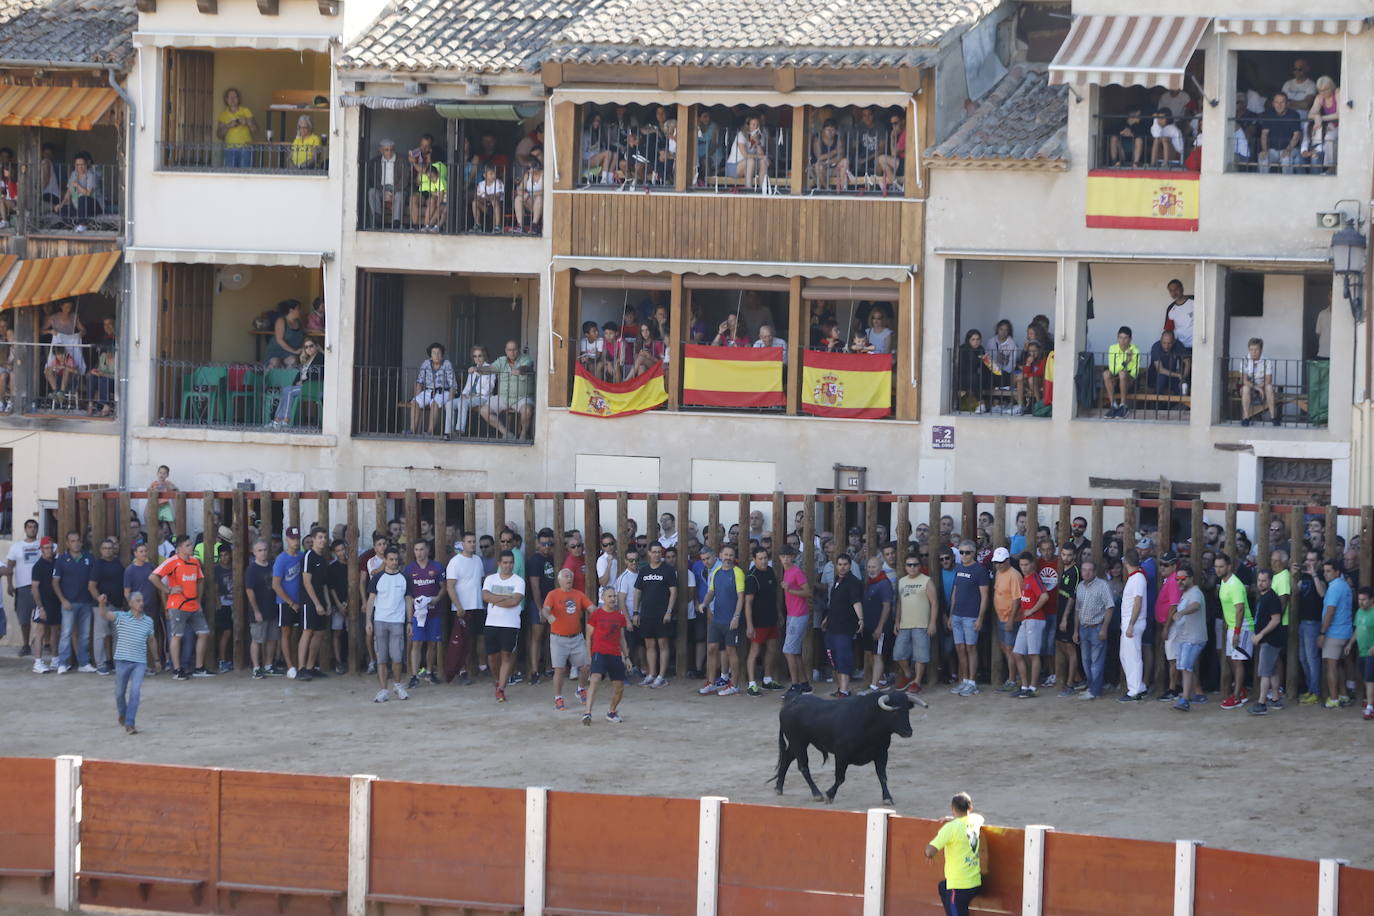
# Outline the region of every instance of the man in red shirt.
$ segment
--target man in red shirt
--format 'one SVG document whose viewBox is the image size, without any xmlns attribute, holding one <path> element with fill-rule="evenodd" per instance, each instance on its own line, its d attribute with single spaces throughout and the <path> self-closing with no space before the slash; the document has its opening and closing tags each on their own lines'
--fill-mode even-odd
<svg viewBox="0 0 1374 916">
<path fill-rule="evenodd" d="M 573 588 L 586 594 L 586 563 L 583 538 L 579 532 L 574 532 L 565 538 L 566 554 L 563 567 L 573 572 Z"/>
<path fill-rule="evenodd" d="M 182 638 L 187 628 L 191 628 L 196 637 L 194 671 L 190 673 L 178 667 L 175 674 L 176 680 L 185 680 L 191 677 L 207 677 L 214 676 L 203 666 L 210 630 L 199 601 L 199 581 L 205 577 L 200 563 L 193 555 L 193 540 L 185 534 L 176 539 L 174 555 L 155 568 L 150 577 L 151 582 L 163 596 L 171 633 L 171 658 L 180 663 Z"/>
<path fill-rule="evenodd" d="M 1018 698 L 1031 698 L 1036 696 L 1041 666 L 1040 652 L 1047 626 L 1046 613 L 1048 596 L 1036 572 L 1036 561 L 1032 554 L 1025 552 L 1018 558 L 1023 580 L 1019 607 L 1016 612 L 1020 622 L 1013 650 L 1016 662 L 1021 688 L 1014 696 Z"/>
<path fill-rule="evenodd" d="M 1039 653 L 1042 657 L 1044 669 L 1047 675 L 1042 686 L 1051 687 L 1056 685 L 1055 670 L 1055 633 L 1057 629 L 1059 610 L 1060 567 L 1057 561 L 1055 548 L 1053 542 L 1047 538 L 1042 538 L 1037 545 L 1038 555 L 1035 566 L 1037 575 L 1046 598 L 1044 617 L 1046 624 L 1044 636 Z"/>
<path fill-rule="evenodd" d="M 617 723 L 622 721 L 617 711 L 623 695 L 626 672 L 624 658 L 629 654 L 623 630 L 629 625 L 629 620 L 619 606 L 618 595 L 614 588 L 606 587 L 601 590 L 602 605 L 588 614 L 587 633 L 591 654 L 591 674 L 586 706 L 582 721 L 588 727 L 591 723 L 593 705 L 598 686 L 603 678 L 609 678 L 614 686 L 609 710 L 606 715 L 607 721 Z"/>
</svg>

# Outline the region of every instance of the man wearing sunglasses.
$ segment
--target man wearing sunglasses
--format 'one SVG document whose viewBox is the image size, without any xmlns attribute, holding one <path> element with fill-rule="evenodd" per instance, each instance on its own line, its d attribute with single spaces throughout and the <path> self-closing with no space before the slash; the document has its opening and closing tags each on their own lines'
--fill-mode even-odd
<svg viewBox="0 0 1374 916">
<path fill-rule="evenodd" d="M 565 546 L 566 554 L 563 567 L 572 571 L 574 578 L 574 588 L 586 594 L 586 566 L 584 540 L 578 532 L 572 532 L 565 536 Z"/>
<path fill-rule="evenodd" d="M 951 599 L 951 622 L 954 634 L 954 642 L 959 664 L 959 684 L 950 691 L 962 697 L 979 693 L 975 680 L 978 638 L 987 615 L 991 582 L 987 570 L 975 560 L 975 544 L 965 539 L 959 545 L 959 564 L 955 567 L 953 592 Z"/>
</svg>

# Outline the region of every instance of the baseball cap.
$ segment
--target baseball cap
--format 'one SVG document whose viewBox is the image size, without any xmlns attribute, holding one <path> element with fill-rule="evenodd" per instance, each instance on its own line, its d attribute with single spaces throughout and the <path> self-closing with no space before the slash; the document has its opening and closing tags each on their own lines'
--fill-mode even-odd
<svg viewBox="0 0 1374 916">
<path fill-rule="evenodd" d="M 1142 550 L 1151 549 L 1155 546 L 1153 542 L 1148 536 L 1142 536 L 1137 541 L 1135 546 L 1137 550 Z"/>
<path fill-rule="evenodd" d="M 40 540 L 40 547 L 51 546 L 55 546 L 55 542 L 53 538 L 45 536 Z"/>
<path fill-rule="evenodd" d="M 1010 556 L 1009 551 L 1003 547 L 995 548 L 991 559 L 995 562 L 1001 562 L 1009 560 Z"/>
<path fill-rule="evenodd" d="M 300 529 L 297 527 L 290 527 L 285 530 L 284 535 L 287 538 L 294 538 L 299 539 L 301 535 Z"/>
<path fill-rule="evenodd" d="M 221 525 L 217 530 L 217 532 L 219 539 L 227 541 L 232 541 L 234 536 L 233 530 L 227 526 Z"/>
<path fill-rule="evenodd" d="M 1161 563 L 1167 565 L 1176 565 L 1179 559 L 1178 555 L 1173 551 L 1166 551 L 1161 555 L 1160 560 Z"/>
</svg>

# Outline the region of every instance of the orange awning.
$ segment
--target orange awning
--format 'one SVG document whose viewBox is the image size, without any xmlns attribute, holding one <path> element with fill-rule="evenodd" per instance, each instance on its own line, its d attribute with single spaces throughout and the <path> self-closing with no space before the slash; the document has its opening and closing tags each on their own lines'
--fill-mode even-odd
<svg viewBox="0 0 1374 916">
<path fill-rule="evenodd" d="M 37 126 L 57 129 L 88 130 L 105 114 L 117 98 L 114 89 L 106 87 L 91 88 L 27 86 L 10 86 L 0 88 L 0 126 Z"/>
<path fill-rule="evenodd" d="M 99 291 L 110 273 L 121 257 L 121 252 L 117 250 L 71 256 L 20 260 L 13 277 L 7 280 L 8 291 L 0 305 L 0 309 L 37 305 Z"/>
</svg>

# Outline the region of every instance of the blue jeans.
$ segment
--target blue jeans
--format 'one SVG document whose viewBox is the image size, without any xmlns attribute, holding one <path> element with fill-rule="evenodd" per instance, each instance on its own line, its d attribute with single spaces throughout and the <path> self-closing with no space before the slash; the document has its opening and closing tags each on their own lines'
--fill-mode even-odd
<svg viewBox="0 0 1374 916">
<path fill-rule="evenodd" d="M 1306 691 L 1320 696 L 1321 692 L 1322 674 L 1320 652 L 1317 642 L 1320 635 L 1320 620 L 1299 621 L 1299 657 L 1304 674 Z"/>
<path fill-rule="evenodd" d="M 116 659 L 115 701 L 118 714 L 122 717 L 126 727 L 135 725 L 140 699 L 141 686 L 147 669 L 146 663 L 142 663 Z"/>
<path fill-rule="evenodd" d="M 288 385 L 280 388 L 280 401 L 275 416 L 276 422 L 285 423 L 290 423 L 295 404 L 301 393 L 303 386 L 299 385 Z"/>
<path fill-rule="evenodd" d="M 58 665 L 66 665 L 71 655 L 73 630 L 75 630 L 77 639 L 76 653 L 78 667 L 90 664 L 90 648 L 92 609 L 90 604 L 82 603 L 72 603 L 69 609 L 63 609 L 58 650 Z"/>
<path fill-rule="evenodd" d="M 1107 643 L 1099 637 L 1100 625 L 1085 625 L 1079 627 L 1081 653 L 1084 670 L 1087 676 L 1089 693 L 1094 696 L 1101 696 L 1103 692 L 1103 684 Z"/>
<path fill-rule="evenodd" d="M 223 151 L 223 164 L 226 169 L 247 169 L 252 167 L 252 148 L 248 146 L 226 146 Z"/>
</svg>

